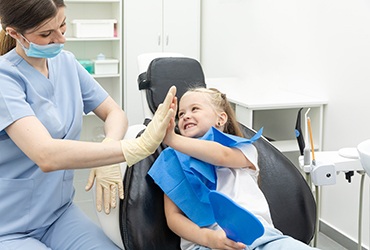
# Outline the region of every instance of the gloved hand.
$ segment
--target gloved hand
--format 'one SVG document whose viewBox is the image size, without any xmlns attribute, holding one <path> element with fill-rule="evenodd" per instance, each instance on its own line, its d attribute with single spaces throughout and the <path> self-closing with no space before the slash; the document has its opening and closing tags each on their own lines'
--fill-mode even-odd
<svg viewBox="0 0 370 250">
<path fill-rule="evenodd" d="M 85 188 L 86 191 L 88 191 L 92 188 L 95 178 L 96 182 L 96 205 L 97 211 L 101 212 L 102 208 L 102 202 L 104 199 L 104 210 L 106 214 L 110 214 L 110 209 L 116 207 L 117 187 L 118 185 L 119 197 L 123 200 L 124 194 L 121 169 L 119 164 L 113 164 L 113 165 L 95 168 L 91 169 L 87 184 Z M 102 143 L 105 143 L 113 140 L 109 138 L 105 138 Z"/>
<path fill-rule="evenodd" d="M 171 119 L 174 117 L 176 105 L 176 99 L 174 98 L 176 94 L 176 87 L 172 86 L 168 92 L 164 101 L 158 108 L 154 115 L 152 121 L 148 125 L 142 135 L 138 138 L 130 140 L 122 140 L 121 143 L 122 150 L 126 160 L 127 166 L 131 166 L 148 156 L 154 153 L 164 138 L 168 126 Z"/>
</svg>

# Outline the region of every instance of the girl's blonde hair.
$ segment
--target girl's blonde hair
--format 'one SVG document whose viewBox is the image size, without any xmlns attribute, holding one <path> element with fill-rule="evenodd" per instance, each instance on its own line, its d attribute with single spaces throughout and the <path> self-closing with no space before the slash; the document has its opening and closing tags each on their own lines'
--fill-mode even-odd
<svg viewBox="0 0 370 250">
<path fill-rule="evenodd" d="M 244 137 L 239 125 L 239 123 L 237 122 L 235 113 L 228 100 L 227 99 L 226 94 L 222 93 L 218 90 L 214 88 L 208 88 L 198 87 L 196 88 L 192 88 L 187 91 L 189 92 L 193 92 L 204 93 L 208 97 L 210 102 L 215 110 L 218 112 L 224 112 L 227 114 L 228 118 L 225 124 L 224 125 L 224 130 L 223 132 L 234 135 L 242 137 Z"/>
<path fill-rule="evenodd" d="M 224 130 L 223 132 L 241 137 L 244 137 L 243 132 L 242 134 L 241 128 L 238 122 L 237 122 L 235 113 L 228 100 L 225 94 L 214 88 L 207 88 L 200 87 L 196 88 L 193 88 L 188 90 L 188 92 L 195 92 L 202 93 L 206 94 L 206 95 L 216 112 L 224 112 L 227 114 L 228 118 L 225 124 L 224 125 Z M 258 175 L 258 179 L 257 182 L 260 187 L 261 180 L 260 175 Z"/>
</svg>

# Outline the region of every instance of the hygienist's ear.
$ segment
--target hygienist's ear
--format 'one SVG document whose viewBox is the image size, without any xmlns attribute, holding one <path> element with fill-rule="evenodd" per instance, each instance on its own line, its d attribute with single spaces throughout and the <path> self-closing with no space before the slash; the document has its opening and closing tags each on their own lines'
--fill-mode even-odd
<svg viewBox="0 0 370 250">
<path fill-rule="evenodd" d="M 6 27 L 5 31 L 8 35 L 17 40 L 18 40 L 23 37 L 14 29 L 10 27 Z"/>
</svg>

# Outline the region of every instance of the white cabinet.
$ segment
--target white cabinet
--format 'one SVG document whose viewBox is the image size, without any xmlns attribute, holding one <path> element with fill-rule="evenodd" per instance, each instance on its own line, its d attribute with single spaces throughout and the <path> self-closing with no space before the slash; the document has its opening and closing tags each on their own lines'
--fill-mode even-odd
<svg viewBox="0 0 370 250">
<path fill-rule="evenodd" d="M 226 93 L 229 101 L 234 105 L 237 118 L 239 122 L 258 131 L 262 126 L 264 136 L 273 140 L 271 143 L 286 155 L 298 166 L 298 157 L 299 149 L 295 133 L 295 127 L 298 111 L 302 107 L 301 118 L 302 131 L 305 137 L 305 144 L 310 147 L 310 142 L 308 139 L 304 117 L 308 109 L 311 109 L 307 115 L 311 120 L 314 144 L 315 150 L 322 150 L 322 140 L 324 113 L 324 107 L 327 103 L 327 98 L 316 97 L 300 93 L 277 88 L 264 88 L 260 86 L 250 86 L 245 82 L 237 78 L 206 78 L 207 87 L 213 87 L 218 89 L 222 92 Z"/>
<path fill-rule="evenodd" d="M 122 0 L 65 0 L 66 7 L 67 27 L 65 49 L 72 52 L 80 60 L 91 60 L 96 59 L 97 55 L 101 53 L 107 58 L 118 59 L 118 72 L 111 74 L 93 74 L 94 78 L 105 88 L 116 102 L 122 106 L 122 71 L 123 61 L 122 57 L 123 53 L 122 30 Z M 98 21 L 105 20 L 114 20 L 118 21 L 114 25 L 114 35 L 111 37 L 102 37 L 97 31 L 96 36 L 81 38 L 76 38 L 73 33 L 73 27 L 72 22 L 75 20 L 94 20 Z M 99 140 L 102 133 L 102 123 L 99 118 L 93 115 L 86 115 L 84 118 L 84 125 L 81 137 L 82 140 Z"/>
<path fill-rule="evenodd" d="M 150 53 L 163 52 L 180 53 L 185 56 L 194 58 L 199 60 L 200 52 L 200 0 L 125 0 L 124 3 L 124 98 L 124 108 L 128 116 L 130 124 L 142 123 L 144 118 L 140 93 L 137 82 L 138 73 L 137 56 L 143 53 Z"/>
</svg>

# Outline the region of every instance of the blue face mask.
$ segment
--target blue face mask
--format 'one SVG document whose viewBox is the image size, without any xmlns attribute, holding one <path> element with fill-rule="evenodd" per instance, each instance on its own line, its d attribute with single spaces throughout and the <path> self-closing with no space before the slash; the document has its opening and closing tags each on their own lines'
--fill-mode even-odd
<svg viewBox="0 0 370 250">
<path fill-rule="evenodd" d="M 24 37 L 22 36 L 29 44 L 29 48 L 24 47 L 22 43 L 19 42 L 28 57 L 45 58 L 51 58 L 56 56 L 60 53 L 64 46 L 64 44 L 59 43 L 55 43 L 44 45 L 40 45 L 30 42 Z"/>
</svg>

